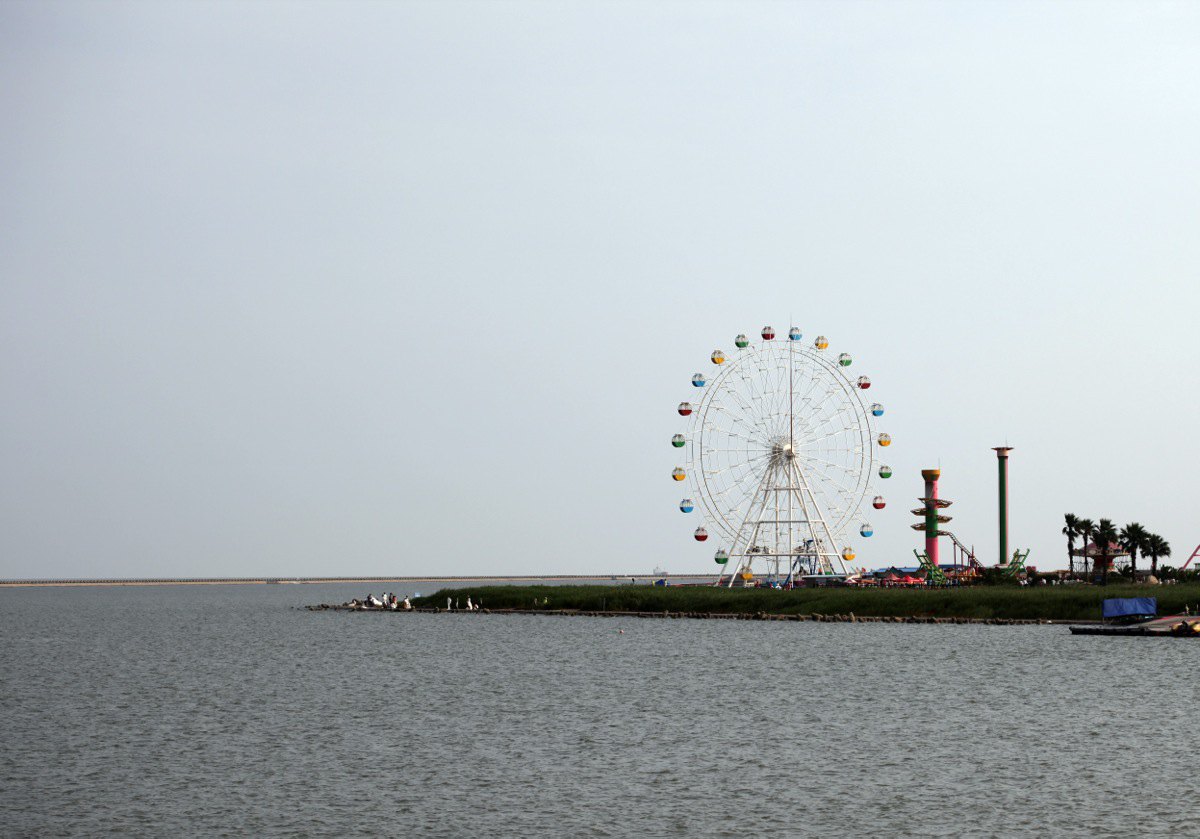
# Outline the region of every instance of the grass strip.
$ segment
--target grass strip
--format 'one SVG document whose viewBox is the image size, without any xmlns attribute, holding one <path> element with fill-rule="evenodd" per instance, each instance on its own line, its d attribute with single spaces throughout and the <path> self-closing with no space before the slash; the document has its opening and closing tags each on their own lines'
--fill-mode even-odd
<svg viewBox="0 0 1200 839">
<path fill-rule="evenodd" d="M 500 585 L 445 589 L 413 601 L 417 607 L 445 607 L 447 597 L 465 606 L 467 597 L 489 609 L 576 609 L 589 611 L 674 612 L 733 614 L 746 613 L 822 615 L 849 614 L 886 617 L 935 617 L 1020 620 L 1095 620 L 1101 617 L 1101 601 L 1115 597 L 1157 597 L 1160 615 L 1180 613 L 1189 605 L 1194 613 L 1200 605 L 1200 583 L 1165 586 L 1123 585 L 1102 587 L 1086 586 L 985 586 L 939 589 L 897 589 L 865 590 L 838 588 L 784 590 L 699 587 L 660 587 L 644 585 L 604 586 L 532 586 Z"/>
</svg>

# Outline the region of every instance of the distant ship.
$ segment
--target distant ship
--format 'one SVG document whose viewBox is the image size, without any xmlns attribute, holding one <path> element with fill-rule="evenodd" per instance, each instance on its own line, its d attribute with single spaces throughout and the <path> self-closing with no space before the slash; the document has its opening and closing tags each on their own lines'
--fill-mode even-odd
<svg viewBox="0 0 1200 839">
<path fill-rule="evenodd" d="M 669 573 L 666 569 L 656 566 L 653 570 L 652 575 L 655 577 L 663 577 L 668 575 Z"/>
</svg>

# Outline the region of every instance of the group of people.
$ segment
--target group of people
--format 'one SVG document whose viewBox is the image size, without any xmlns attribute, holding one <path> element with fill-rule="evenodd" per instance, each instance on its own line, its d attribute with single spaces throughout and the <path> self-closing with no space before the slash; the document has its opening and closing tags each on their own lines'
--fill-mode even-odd
<svg viewBox="0 0 1200 839">
<path fill-rule="evenodd" d="M 414 609 L 407 595 L 402 600 L 393 593 L 388 593 L 377 597 L 373 594 L 368 594 L 363 600 L 353 599 L 347 605 L 355 609 L 384 609 L 408 611 Z"/>
</svg>

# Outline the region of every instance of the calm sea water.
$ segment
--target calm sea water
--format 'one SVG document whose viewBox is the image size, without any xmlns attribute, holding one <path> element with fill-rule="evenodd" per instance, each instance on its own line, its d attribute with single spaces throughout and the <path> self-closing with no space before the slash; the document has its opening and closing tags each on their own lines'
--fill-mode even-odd
<svg viewBox="0 0 1200 839">
<path fill-rule="evenodd" d="M 311 613 L 300 606 L 364 595 L 366 586 L 282 586 L 0 589 L 0 834 L 5 836 L 196 835 L 306 836 L 358 830 L 381 835 L 459 836 L 1200 836 L 1197 795 L 1200 644 L 1177 640 L 1074 638 L 1063 628 L 728 622 L 508 616 Z"/>
</svg>

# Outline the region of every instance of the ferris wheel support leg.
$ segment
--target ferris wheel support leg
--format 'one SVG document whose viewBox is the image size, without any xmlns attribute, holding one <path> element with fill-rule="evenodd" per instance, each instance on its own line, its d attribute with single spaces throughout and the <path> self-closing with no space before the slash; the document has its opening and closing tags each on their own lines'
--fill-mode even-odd
<svg viewBox="0 0 1200 839">
<path fill-rule="evenodd" d="M 836 549 L 836 541 L 804 474 L 796 460 L 791 458 L 789 472 L 794 473 L 796 480 L 795 484 L 796 496 L 798 500 L 813 542 L 815 556 L 821 569 L 830 573 L 835 572 L 834 561 L 840 566 L 842 574 L 846 573 L 845 566 Z M 825 551 L 821 550 L 822 543 L 826 545 Z M 818 530 L 825 536 L 823 540 Z"/>
<path fill-rule="evenodd" d="M 775 470 L 775 466 L 769 466 L 758 486 L 755 498 L 749 508 L 736 537 L 731 555 L 742 545 L 742 558 L 737 570 L 730 580 L 729 587 L 732 588 L 735 577 L 741 575 L 744 571 L 753 574 L 751 549 L 756 543 L 757 535 L 761 526 L 761 522 L 768 500 L 768 493 L 766 489 L 769 485 Z M 752 522 L 757 509 L 757 520 Z"/>
</svg>

